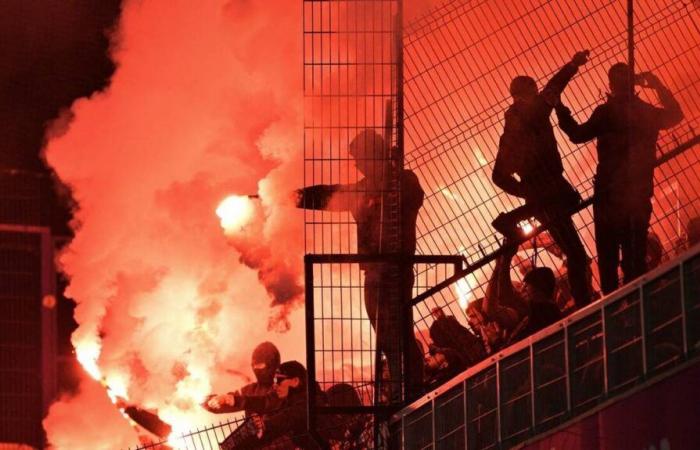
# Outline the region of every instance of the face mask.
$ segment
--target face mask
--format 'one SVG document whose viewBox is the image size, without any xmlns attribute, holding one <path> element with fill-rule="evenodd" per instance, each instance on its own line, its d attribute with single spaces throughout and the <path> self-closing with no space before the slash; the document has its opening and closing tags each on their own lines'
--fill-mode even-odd
<svg viewBox="0 0 700 450">
<path fill-rule="evenodd" d="M 274 380 L 275 371 L 265 363 L 253 363 L 253 371 L 258 382 L 262 384 L 272 384 Z"/>
</svg>

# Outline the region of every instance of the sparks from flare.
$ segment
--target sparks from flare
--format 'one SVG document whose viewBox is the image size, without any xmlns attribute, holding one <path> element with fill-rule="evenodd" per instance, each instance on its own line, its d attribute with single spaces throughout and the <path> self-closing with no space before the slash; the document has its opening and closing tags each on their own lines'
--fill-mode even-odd
<svg viewBox="0 0 700 450">
<path fill-rule="evenodd" d="M 462 310 L 466 310 L 470 302 L 473 298 L 472 286 L 475 285 L 476 281 L 474 278 L 473 274 L 469 274 L 467 277 L 459 279 L 455 284 L 454 288 L 457 296 L 458 302 Z M 461 245 L 458 252 L 463 255 L 466 254 L 466 249 Z"/>
<path fill-rule="evenodd" d="M 519 223 L 518 226 L 526 236 L 527 236 L 531 235 L 534 230 L 534 227 L 532 223 L 528 220 L 524 220 Z"/>
</svg>

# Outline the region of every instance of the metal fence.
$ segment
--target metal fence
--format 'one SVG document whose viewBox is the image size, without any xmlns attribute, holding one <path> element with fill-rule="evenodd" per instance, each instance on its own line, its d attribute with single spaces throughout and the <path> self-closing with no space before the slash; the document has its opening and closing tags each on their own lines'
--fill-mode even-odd
<svg viewBox="0 0 700 450">
<path fill-rule="evenodd" d="M 378 382 L 400 383 L 381 369 L 393 364 L 379 357 L 376 335 L 367 313 L 367 254 L 376 252 L 374 264 L 409 265 L 394 259 L 401 251 L 401 211 L 404 193 L 401 182 L 368 188 L 357 163 L 390 165 L 394 170 L 408 169 L 416 175 L 425 195 L 417 222 L 417 253 L 421 255 L 460 255 L 468 270 L 451 262 L 426 260 L 413 266 L 414 330 L 425 350 L 430 343 L 431 309 L 440 307 L 466 325 L 465 309 L 469 302 L 482 296 L 500 240 L 490 225 L 498 213 L 520 206 L 520 201 L 497 190 L 490 180 L 504 113 L 510 101 L 507 86 L 514 75 L 529 74 L 542 84 L 578 50 L 590 48 L 592 56 L 562 96 L 579 120 L 584 120 L 604 97 L 607 69 L 615 62 L 627 60 L 627 12 L 624 0 L 449 0 L 403 29 L 401 0 L 303 0 L 304 137 L 304 188 L 323 187 L 304 200 L 306 267 L 307 361 L 313 389 L 325 391 L 341 383 L 355 388 L 359 402 L 340 406 L 345 412 L 388 412 Z M 508 352 L 508 359 L 468 379 L 465 385 L 440 400 L 439 413 L 430 404 L 391 428 L 417 444 L 434 435 L 425 433 L 424 423 L 433 423 L 441 438 L 457 444 L 470 435 L 481 442 L 516 441 L 536 427 L 552 426 L 576 410 L 588 408 L 604 396 L 635 383 L 637 372 L 624 362 L 639 349 L 631 342 L 646 335 L 628 326 L 618 348 L 602 353 L 604 320 L 626 323 L 644 308 L 644 300 L 629 301 L 625 306 L 551 336 L 521 353 Z M 700 121 L 700 12 L 690 2 L 637 0 L 635 12 L 636 59 L 638 71 L 654 70 L 680 100 L 686 118 L 681 125 L 660 135 L 659 152 L 663 163 L 656 172 L 652 231 L 660 238 L 660 260 L 672 258 L 685 247 L 687 221 L 700 213 L 700 156 L 695 129 Z M 585 197 L 590 196 L 596 157 L 593 145 L 574 146 L 556 129 L 567 177 Z M 368 220 L 357 212 L 376 199 L 382 251 L 368 252 L 358 240 L 358 225 Z M 564 279 L 563 260 L 533 244 L 523 246 L 514 272 L 531 262 L 551 267 Z M 597 288 L 592 212 L 585 208 L 574 219 L 592 262 L 594 284 Z M 351 155 L 354 140 L 368 129 L 382 140 L 382 154 Z M 332 194 L 341 189 L 351 200 L 331 207 Z M 571 380 L 583 385 L 561 405 L 561 392 L 571 393 Z M 460 410 L 465 398 L 481 399 Z M 542 370 L 534 373 L 527 365 L 536 363 Z M 489 448 L 485 445 L 468 442 L 471 448 Z M 610 373 L 596 378 L 602 367 Z M 600 360 L 601 355 L 623 362 Z M 646 91 L 641 97 L 655 103 Z M 401 336 L 404 352 L 408 336 Z"/>
<path fill-rule="evenodd" d="M 669 262 L 612 295 L 492 357 L 419 400 L 396 415 L 392 427 L 393 448 L 415 449 L 430 448 L 465 448 L 471 450 L 509 447 L 578 416 L 638 386 L 661 378 L 687 364 L 696 364 L 700 348 L 700 247 L 696 247 L 675 261 Z"/>
<path fill-rule="evenodd" d="M 13 442 L 27 444 L 39 448 L 43 446 L 45 438 L 41 422 L 56 394 L 56 315 L 55 286 L 53 262 L 53 242 L 50 230 L 44 227 L 0 224 L 0 379 L 0 442 Z"/>
<path fill-rule="evenodd" d="M 627 1 L 618 0 L 539 0 L 517 1 L 483 0 L 448 1 L 407 26 L 404 39 L 406 166 L 417 174 L 427 195 L 418 222 L 418 251 L 427 254 L 462 254 L 470 266 L 478 265 L 500 247 L 500 239 L 490 224 L 498 214 L 521 205 L 520 200 L 501 192 L 490 180 L 503 122 L 503 114 L 511 101 L 507 88 L 514 75 L 527 74 L 537 79 L 540 86 L 578 50 L 591 49 L 591 57 L 561 96 L 580 122 L 588 118 L 595 107 L 604 101 L 607 84 L 607 69 L 614 63 L 627 61 Z M 697 130 L 700 119 L 700 10 L 691 2 L 636 0 L 634 8 L 636 71 L 654 71 L 673 92 L 685 113 L 685 120 L 673 129 L 662 132 L 657 146 L 660 159 L 688 141 L 697 143 Z M 662 261 L 672 258 L 685 246 L 688 221 L 700 215 L 700 149 L 693 147 L 663 162 L 656 170 L 651 229 L 661 244 L 658 258 Z M 483 296 L 493 265 L 489 262 L 414 307 L 417 330 L 427 330 L 432 322 L 430 310 L 439 305 L 466 324 L 464 309 L 469 302 Z M 595 143 L 577 146 L 558 130 L 553 119 L 566 176 L 585 198 L 591 196 L 596 160 Z M 543 249 L 541 244 L 524 246 L 515 259 L 513 275 L 517 280 L 530 261 L 549 267 L 564 278 L 563 260 Z M 599 288 L 591 208 L 586 208 L 573 218 L 591 261 L 594 289 Z M 641 90 L 642 98 L 656 104 L 653 93 Z"/>
</svg>

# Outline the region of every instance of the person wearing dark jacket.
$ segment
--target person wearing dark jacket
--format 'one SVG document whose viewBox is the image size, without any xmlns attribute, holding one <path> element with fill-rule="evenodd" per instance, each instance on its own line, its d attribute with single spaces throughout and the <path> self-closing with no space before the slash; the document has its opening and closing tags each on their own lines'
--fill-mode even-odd
<svg viewBox="0 0 700 450">
<path fill-rule="evenodd" d="M 582 51 L 575 54 L 571 61 L 552 77 L 542 91 L 538 92 L 536 82 L 529 76 L 518 76 L 511 81 L 510 91 L 514 101 L 505 114 L 504 130 L 499 142 L 499 147 L 492 176 L 493 182 L 507 193 L 524 199 L 527 208 L 537 220 L 548 225 L 550 233 L 567 258 L 567 265 L 573 296 L 579 308 L 590 302 L 591 288 L 586 272 L 588 258 L 570 215 L 580 202 L 580 195 L 563 176 L 563 167 L 550 119 L 551 113 L 565 87 L 577 72 L 579 67 L 587 62 L 588 51 Z"/>
<path fill-rule="evenodd" d="M 232 449 L 246 449 L 261 448 L 264 444 L 274 448 L 308 448 L 306 433 L 307 418 L 307 373 L 303 365 L 297 361 L 288 361 L 279 365 L 273 390 L 265 394 L 244 394 L 241 390 L 220 396 L 214 396 L 205 402 L 204 407 L 217 412 L 226 412 L 245 411 L 258 416 L 261 420 L 253 426 L 253 422 L 245 422 L 225 439 L 220 445 L 223 450 Z M 293 441 L 293 445 L 283 443 Z"/>
<path fill-rule="evenodd" d="M 337 211 L 349 211 L 357 224 L 357 252 L 362 255 L 378 255 L 382 253 L 384 225 L 383 210 L 387 165 L 391 163 L 387 156 L 384 139 L 373 130 L 368 129 L 359 133 L 350 144 L 348 150 L 363 178 L 354 184 L 318 185 L 303 188 L 297 191 L 297 206 L 306 209 Z M 412 308 L 396 304 L 393 283 L 386 281 L 392 278 L 393 265 L 382 263 L 361 263 L 360 268 L 364 273 L 364 299 L 367 315 L 377 335 L 377 351 L 383 352 L 388 362 L 390 379 L 394 382 L 401 380 L 400 357 L 400 343 L 403 335 L 413 336 L 413 325 Z M 405 261 L 409 261 L 415 253 L 417 216 L 424 200 L 424 192 L 416 175 L 411 170 L 402 170 L 400 174 L 400 215 L 401 225 L 400 248 Z M 413 338 L 408 341 L 409 348 L 410 366 L 405 369 L 405 378 L 410 392 L 419 390 L 423 381 L 423 356 Z M 405 264 L 400 270 L 401 298 L 411 298 L 414 281 L 413 264 Z M 401 318 L 402 309 L 407 316 Z"/>
<path fill-rule="evenodd" d="M 523 288 L 521 294 L 523 298 L 529 307 L 529 313 L 527 317 L 527 322 L 519 336 L 514 336 L 514 340 L 533 334 L 560 320 L 562 317 L 561 313 L 555 302 L 556 279 L 552 270 L 546 267 L 536 267 L 526 274 L 523 280 Z"/>
<path fill-rule="evenodd" d="M 256 347 L 252 354 L 251 366 L 256 378 L 256 382 L 250 383 L 242 387 L 237 394 L 243 397 L 265 397 L 274 391 L 274 383 L 276 374 L 280 364 L 280 353 L 276 346 L 270 342 L 263 342 Z M 228 413 L 240 411 L 245 411 L 247 416 L 261 411 L 253 411 L 246 408 L 244 402 L 240 401 L 234 405 L 232 405 L 234 393 L 230 393 L 221 395 L 212 395 L 208 397 L 205 407 L 211 412 L 218 413 Z M 270 410 L 278 407 L 280 402 L 277 405 L 270 403 Z"/>
<path fill-rule="evenodd" d="M 614 291 L 619 285 L 617 270 L 621 264 L 625 284 L 644 273 L 647 269 L 645 263 L 647 236 L 652 209 L 653 179 L 656 156 L 656 143 L 660 130 L 676 126 L 683 118 L 682 109 L 671 93 L 656 76 L 648 72 L 636 76 L 636 84 L 654 89 L 658 94 L 662 107 L 655 107 L 632 94 L 629 67 L 622 62 L 611 66 L 608 74 L 611 92 L 607 101 L 596 108 L 587 122 L 578 124 L 567 107 L 562 104 L 557 105 L 557 114 L 561 128 L 569 137 L 573 143 L 583 143 L 597 138 L 598 163 L 594 185 L 594 219 L 601 287 L 604 294 Z M 620 250 L 623 258 L 620 263 Z"/>
<path fill-rule="evenodd" d="M 452 350 L 458 354 L 461 364 L 451 364 L 451 366 L 462 366 L 465 368 L 475 364 L 484 359 L 486 355 L 482 344 L 478 337 L 461 324 L 458 321 L 454 316 L 445 314 L 442 308 L 436 307 L 431 312 L 434 320 L 429 329 L 429 334 L 435 348 L 439 350 L 444 349 Z M 447 356 L 449 361 L 451 355 L 446 351 L 441 351 Z"/>
<path fill-rule="evenodd" d="M 520 289 L 516 289 L 511 277 L 511 262 L 518 249 L 507 241 L 504 244 L 504 253 L 497 261 L 492 277 L 488 284 L 483 309 L 486 313 L 495 316 L 502 316 L 501 321 L 506 332 L 502 339 L 501 345 L 506 345 L 528 336 L 563 318 L 555 302 L 556 283 L 553 271 L 545 267 L 533 267 L 524 276 Z M 516 313 L 515 306 L 520 313 Z"/>
<path fill-rule="evenodd" d="M 256 444 L 262 443 L 265 416 L 282 407 L 284 401 L 276 395 L 275 386 L 275 377 L 280 366 L 280 353 L 276 346 L 270 342 L 263 342 L 254 349 L 251 359 L 251 366 L 256 378 L 255 382 L 243 386 L 240 390 L 219 395 L 210 395 L 202 406 L 212 413 L 221 414 L 245 411 L 246 420 L 230 434 L 229 440 L 240 442 L 248 440 Z"/>
</svg>

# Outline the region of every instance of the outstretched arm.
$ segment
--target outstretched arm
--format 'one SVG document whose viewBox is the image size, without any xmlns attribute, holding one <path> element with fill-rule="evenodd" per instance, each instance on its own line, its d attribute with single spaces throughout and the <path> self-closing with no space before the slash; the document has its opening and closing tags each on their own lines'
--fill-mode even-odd
<svg viewBox="0 0 700 450">
<path fill-rule="evenodd" d="M 339 184 L 333 185 L 316 185 L 303 188 L 295 191 L 296 201 L 297 208 L 320 210 L 341 211 L 346 211 L 351 210 L 362 194 L 359 190 L 358 184 L 349 184 L 347 185 Z"/>
<path fill-rule="evenodd" d="M 510 270 L 512 259 L 517 252 L 517 247 L 510 248 L 510 244 L 507 240 L 504 244 L 505 252 L 496 260 L 496 264 L 492 275 L 487 286 L 485 297 L 483 301 L 482 308 L 485 314 L 490 317 L 494 317 L 497 309 L 502 304 L 504 299 L 512 300 L 517 296 L 511 279 Z"/>
<path fill-rule="evenodd" d="M 218 414 L 237 412 L 245 410 L 260 413 L 268 412 L 280 408 L 284 401 L 274 392 L 264 395 L 246 395 L 238 391 L 226 394 L 209 396 L 202 405 L 207 411 Z"/>
<path fill-rule="evenodd" d="M 542 91 L 540 95 L 544 100 L 547 105 L 551 108 L 555 106 L 558 102 L 561 94 L 567 85 L 577 72 L 579 67 L 587 62 L 590 51 L 586 50 L 576 53 L 569 62 L 560 69 L 548 82 Z M 552 112 L 550 108 L 548 112 Z"/>
</svg>

